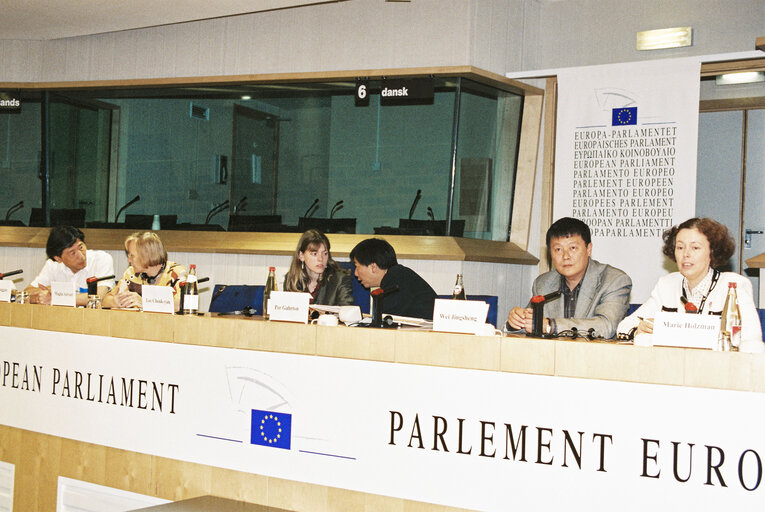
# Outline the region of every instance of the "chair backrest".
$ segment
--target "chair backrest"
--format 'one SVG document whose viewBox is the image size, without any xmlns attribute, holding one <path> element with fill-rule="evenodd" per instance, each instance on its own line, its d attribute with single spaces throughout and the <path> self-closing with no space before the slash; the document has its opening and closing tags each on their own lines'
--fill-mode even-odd
<svg viewBox="0 0 765 512">
<path fill-rule="evenodd" d="M 356 234 L 356 218 L 325 218 L 299 217 L 298 228 L 300 232 L 304 232 L 309 229 L 316 229 L 325 233 L 335 233 Z"/>
<path fill-rule="evenodd" d="M 487 322 L 497 327 L 498 303 L 498 296 L 492 295 L 466 295 L 466 300 L 474 300 L 488 302 L 489 308 L 487 315 Z M 438 298 L 443 299 L 451 299 L 452 295 L 438 295 Z"/>
<path fill-rule="evenodd" d="M 68 225 L 75 227 L 85 227 L 85 219 L 86 213 L 85 209 L 80 208 L 70 209 L 57 209 L 53 208 L 50 212 L 51 222 L 51 226 Z M 29 223 L 30 227 L 43 227 L 45 222 L 42 208 L 32 208 Z"/>
<path fill-rule="evenodd" d="M 241 311 L 246 307 L 252 307 L 257 315 L 262 315 L 262 306 L 264 291 L 264 285 L 230 285 L 216 284 L 213 290 L 212 297 L 208 312 L 224 313 Z"/>
<path fill-rule="evenodd" d="M 369 314 L 371 310 L 371 298 L 370 291 L 364 287 L 354 275 L 355 265 L 349 261 L 338 261 L 338 263 L 342 268 L 350 271 L 352 283 L 352 293 L 354 300 L 354 304 L 361 308 L 362 313 Z"/>
<path fill-rule="evenodd" d="M 228 231 L 247 232 L 251 232 L 268 230 L 271 231 L 271 227 L 276 226 L 280 226 L 282 221 L 281 215 L 231 215 L 229 218 L 228 227 Z"/>
</svg>

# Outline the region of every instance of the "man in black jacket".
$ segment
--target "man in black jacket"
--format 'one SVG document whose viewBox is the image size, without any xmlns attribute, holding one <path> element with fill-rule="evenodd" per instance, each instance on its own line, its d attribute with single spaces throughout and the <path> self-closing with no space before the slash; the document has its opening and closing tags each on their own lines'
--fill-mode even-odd
<svg viewBox="0 0 765 512">
<path fill-rule="evenodd" d="M 404 316 L 428 319 L 432 319 L 436 294 L 432 287 L 415 272 L 409 268 L 398 264 L 395 251 L 387 241 L 381 239 L 371 238 L 362 241 L 354 247 L 350 254 L 350 259 L 355 265 L 355 275 L 364 287 L 371 288 L 379 287 L 386 291 L 398 286 L 398 290 L 386 295 L 383 301 L 383 313 Z"/>
</svg>

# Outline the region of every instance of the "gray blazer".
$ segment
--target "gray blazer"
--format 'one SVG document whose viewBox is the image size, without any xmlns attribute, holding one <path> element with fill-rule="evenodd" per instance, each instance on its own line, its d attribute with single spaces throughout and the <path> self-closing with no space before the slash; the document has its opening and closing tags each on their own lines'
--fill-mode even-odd
<svg viewBox="0 0 765 512">
<path fill-rule="evenodd" d="M 561 297 L 544 305 L 544 316 L 555 320 L 557 333 L 575 327 L 581 331 L 593 328 L 596 336 L 607 338 L 614 337 L 618 323 L 625 317 L 629 307 L 629 298 L 632 286 L 631 278 L 624 272 L 614 267 L 599 262 L 590 258 L 578 297 L 574 318 L 564 318 L 564 302 Z M 560 290 L 561 276 L 555 269 L 537 277 L 532 287 L 532 295 L 544 295 Z"/>
</svg>

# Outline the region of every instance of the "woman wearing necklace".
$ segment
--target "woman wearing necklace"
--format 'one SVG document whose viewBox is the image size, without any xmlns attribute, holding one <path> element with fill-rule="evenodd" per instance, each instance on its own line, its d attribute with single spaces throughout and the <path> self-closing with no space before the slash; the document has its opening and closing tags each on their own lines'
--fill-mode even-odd
<svg viewBox="0 0 765 512">
<path fill-rule="evenodd" d="M 180 298 L 179 288 L 181 282 L 186 280 L 187 272 L 184 267 L 176 263 L 168 261 L 168 256 L 161 240 L 157 234 L 152 232 L 145 232 L 131 234 L 126 240 L 124 244 L 129 266 L 115 287 L 103 298 L 102 305 L 106 308 L 142 308 L 142 285 L 173 286 L 173 290 L 176 312 L 179 308 Z"/>
<path fill-rule="evenodd" d="M 288 272 L 285 277 L 284 286 L 284 291 L 303 292 L 311 293 L 311 303 L 315 304 L 336 306 L 353 305 L 352 284 L 350 274 L 344 271 L 331 257 L 329 239 L 318 230 L 312 229 L 305 232 L 300 238 Z"/>
<path fill-rule="evenodd" d="M 742 346 L 747 344 L 750 351 L 760 351 L 764 350 L 760 321 L 754 304 L 751 283 L 747 278 L 732 272 L 721 272 L 717 269 L 726 264 L 735 251 L 735 243 L 725 226 L 709 218 L 692 218 L 664 232 L 663 237 L 664 242 L 663 253 L 677 263 L 678 271 L 660 278 L 647 301 L 631 315 L 620 322 L 617 331 L 621 337 L 633 335 L 650 335 L 653 331 L 653 317 L 657 311 L 686 312 L 720 315 L 724 306 L 728 289 L 728 283 L 735 282 L 742 321 Z"/>
</svg>

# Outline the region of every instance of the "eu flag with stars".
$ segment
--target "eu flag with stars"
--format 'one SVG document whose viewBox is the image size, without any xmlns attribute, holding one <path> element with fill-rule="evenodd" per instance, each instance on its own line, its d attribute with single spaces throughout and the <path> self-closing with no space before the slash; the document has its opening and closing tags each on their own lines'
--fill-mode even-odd
<svg viewBox="0 0 765 512">
<path fill-rule="evenodd" d="M 282 413 L 278 412 L 252 409 L 251 418 L 251 444 L 285 449 L 289 450 L 291 446 L 291 429 L 292 415 L 287 413 Z"/>
<path fill-rule="evenodd" d="M 637 107 L 623 107 L 621 108 L 616 108 L 612 109 L 612 126 L 637 125 Z"/>
</svg>

